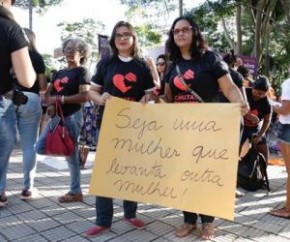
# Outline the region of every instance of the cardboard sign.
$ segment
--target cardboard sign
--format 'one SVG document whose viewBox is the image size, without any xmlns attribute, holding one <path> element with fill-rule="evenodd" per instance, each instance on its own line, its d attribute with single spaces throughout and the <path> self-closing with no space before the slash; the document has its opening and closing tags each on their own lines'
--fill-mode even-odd
<svg viewBox="0 0 290 242">
<path fill-rule="evenodd" d="M 106 105 L 99 138 L 97 150 L 90 186 L 89 194 L 123 199 L 147 203 L 151 203 L 182 210 L 194 212 L 218 217 L 233 220 L 234 212 L 236 181 L 239 143 L 240 111 L 239 104 L 195 104 L 191 103 L 183 104 L 144 104 L 122 100 L 117 98 L 112 98 Z"/>
</svg>

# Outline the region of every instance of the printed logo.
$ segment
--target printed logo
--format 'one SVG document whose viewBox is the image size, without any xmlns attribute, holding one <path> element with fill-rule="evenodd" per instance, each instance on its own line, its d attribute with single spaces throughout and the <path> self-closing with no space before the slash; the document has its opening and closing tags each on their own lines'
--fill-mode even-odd
<svg viewBox="0 0 290 242">
<path fill-rule="evenodd" d="M 173 81 L 175 86 L 180 90 L 183 91 L 187 91 L 187 89 L 179 78 L 180 77 L 176 76 Z M 183 75 L 183 77 L 186 83 L 186 80 L 194 79 L 194 72 L 190 69 L 186 71 Z M 189 83 L 188 87 L 192 86 Z"/>
<path fill-rule="evenodd" d="M 54 87 L 58 93 L 62 91 L 63 90 L 66 83 L 68 83 L 68 77 L 65 77 L 61 79 L 57 79 L 54 83 L 54 85 L 53 83 Z"/>
<path fill-rule="evenodd" d="M 128 85 L 126 85 L 125 80 L 126 80 L 130 82 L 136 82 L 136 75 L 130 72 L 131 73 L 126 74 L 125 76 L 121 74 L 118 74 L 114 75 L 113 79 L 113 83 L 117 89 L 118 89 L 123 93 L 125 93 L 131 89 L 132 89 L 132 86 Z"/>
</svg>

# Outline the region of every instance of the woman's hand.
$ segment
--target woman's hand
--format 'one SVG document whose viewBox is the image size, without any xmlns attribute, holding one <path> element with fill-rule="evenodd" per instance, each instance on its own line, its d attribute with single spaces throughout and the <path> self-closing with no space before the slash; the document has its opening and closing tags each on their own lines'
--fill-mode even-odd
<svg viewBox="0 0 290 242">
<path fill-rule="evenodd" d="M 55 104 L 58 97 L 56 96 L 46 96 L 45 98 L 45 102 L 48 106 L 49 105 Z"/>
<path fill-rule="evenodd" d="M 50 105 L 49 107 L 48 105 L 46 112 L 47 116 L 53 117 L 55 114 L 56 109 L 55 111 L 55 105 Z"/>
<path fill-rule="evenodd" d="M 107 100 L 108 100 L 112 97 L 109 93 L 105 92 L 100 96 L 100 98 L 98 100 L 98 104 L 104 106 Z"/>
<path fill-rule="evenodd" d="M 241 114 L 242 116 L 246 115 L 249 111 L 250 110 L 248 102 L 244 101 L 242 102 L 241 103 L 240 108 Z"/>
<path fill-rule="evenodd" d="M 145 93 L 145 95 L 141 98 L 140 102 L 144 104 L 150 102 L 152 102 L 153 100 L 154 103 L 158 100 L 156 96 L 155 96 L 153 92 L 149 92 Z"/>
</svg>

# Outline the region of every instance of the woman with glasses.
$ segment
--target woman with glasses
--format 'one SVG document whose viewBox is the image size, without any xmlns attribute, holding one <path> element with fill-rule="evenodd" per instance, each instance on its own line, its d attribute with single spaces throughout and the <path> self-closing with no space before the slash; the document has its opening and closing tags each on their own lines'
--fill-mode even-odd
<svg viewBox="0 0 290 242">
<path fill-rule="evenodd" d="M 16 128 L 15 130 L 16 120 L 13 98 L 13 77 L 12 73 L 15 73 L 17 79 L 20 84 L 28 88 L 32 87 L 35 81 L 36 76 L 29 56 L 28 47 L 28 42 L 23 33 L 22 28 L 16 23 L 13 14 L 8 10 L 15 1 L 13 0 L 0 0 L 0 207 L 4 207 L 8 202 L 5 192 L 6 186 L 6 178 L 9 158 L 15 144 Z"/>
<path fill-rule="evenodd" d="M 119 21 L 113 29 L 109 43 L 112 50 L 112 56 L 100 60 L 97 65 L 97 73 L 92 77 L 90 92 L 90 98 L 96 105 L 100 105 L 99 114 L 97 121 L 98 128 L 100 128 L 104 107 L 107 101 L 113 96 L 132 101 L 145 103 L 152 100 L 154 85 L 153 78 L 147 65 L 145 60 L 139 56 L 138 42 L 135 30 L 129 22 Z M 96 199 L 96 225 L 86 231 L 86 236 L 91 237 L 96 236 L 103 232 L 108 230 L 111 226 L 113 217 L 113 199 L 111 198 L 97 196 Z M 123 200 L 124 214 L 124 221 L 134 227 L 140 229 L 144 228 L 144 222 L 136 217 L 137 203 L 132 201 L 127 201 Z"/>
<path fill-rule="evenodd" d="M 56 72 L 47 91 L 45 101 L 48 106 L 47 109 L 47 114 L 52 118 L 55 114 L 55 103 L 60 96 L 61 101 L 61 105 L 65 121 L 65 124 L 74 141 L 75 147 L 73 154 L 70 156 L 66 157 L 70 173 L 70 190 L 58 199 L 59 203 L 79 202 L 83 201 L 83 196 L 80 183 L 80 167 L 78 145 L 78 140 L 83 122 L 83 115 L 81 107 L 82 103 L 86 102 L 89 89 L 91 76 L 87 68 L 83 66 L 86 62 L 88 57 L 88 45 L 83 40 L 71 38 L 63 41 L 63 50 L 67 63 L 67 67 Z M 42 132 L 35 146 L 36 153 L 44 154 L 45 144 L 45 140 L 51 124 L 49 122 Z"/>
<path fill-rule="evenodd" d="M 230 77 L 227 65 L 222 60 L 220 56 L 214 52 L 207 49 L 205 41 L 197 24 L 189 17 L 182 16 L 174 20 L 170 30 L 168 39 L 166 43 L 166 50 L 168 51 L 169 57 L 172 63 L 168 68 L 165 78 L 165 91 L 164 100 L 168 102 L 178 103 L 183 102 L 199 103 L 200 102 L 218 102 L 219 90 L 221 89 L 226 98 L 231 102 L 235 102 L 240 103 L 241 113 L 244 114 L 248 111 L 248 105 L 244 100 L 239 90 Z M 208 215 L 200 214 L 184 211 L 184 223 L 174 231 L 177 237 L 183 237 L 189 235 L 193 230 L 197 229 L 197 221 L 199 215 L 202 223 L 200 235 L 202 240 L 212 239 L 214 235 L 214 224 L 213 226 L 214 217 Z"/>
<path fill-rule="evenodd" d="M 164 89 L 165 85 L 164 78 L 167 67 L 167 58 L 165 54 L 160 54 L 156 59 L 156 65 L 160 81 L 160 88 L 157 89 L 158 95 L 164 95 Z"/>
</svg>

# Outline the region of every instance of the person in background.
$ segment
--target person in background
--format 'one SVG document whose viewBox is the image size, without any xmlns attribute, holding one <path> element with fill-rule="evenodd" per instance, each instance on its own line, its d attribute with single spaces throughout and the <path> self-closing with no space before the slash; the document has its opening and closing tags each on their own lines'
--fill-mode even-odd
<svg viewBox="0 0 290 242">
<path fill-rule="evenodd" d="M 70 190 L 63 196 L 59 197 L 58 202 L 61 203 L 80 202 L 84 200 L 80 183 L 81 181 L 81 177 L 78 146 L 78 140 L 83 122 L 82 103 L 86 102 L 90 84 L 91 75 L 87 68 L 83 66 L 86 62 L 89 54 L 88 46 L 82 39 L 70 38 L 64 41 L 62 47 L 67 63 L 67 67 L 58 71 L 54 76 L 47 91 L 46 102 L 48 106 L 47 109 L 47 114 L 52 118 L 55 114 L 55 103 L 60 96 L 61 101 L 61 105 L 65 121 L 65 124 L 74 141 L 75 147 L 73 154 L 66 158 L 70 173 Z M 36 152 L 40 154 L 44 154 L 45 148 L 45 140 L 50 127 L 49 122 L 44 129 L 35 145 Z"/>
<path fill-rule="evenodd" d="M 109 43 L 113 52 L 112 56 L 100 60 L 97 65 L 96 72 L 91 81 L 90 98 L 95 104 L 100 106 L 97 125 L 100 130 L 103 111 L 107 101 L 109 99 L 113 96 L 132 101 L 145 103 L 149 101 L 153 100 L 153 90 L 155 86 L 151 72 L 144 58 L 140 58 L 137 35 L 132 25 L 128 22 L 120 21 L 114 26 Z M 111 227 L 113 216 L 113 199 L 111 198 L 98 196 L 96 199 L 96 225 L 89 229 L 85 232 L 86 236 L 91 237 L 96 236 L 103 232 L 107 231 Z M 136 228 L 141 229 L 145 227 L 144 222 L 136 217 L 137 206 L 137 202 L 124 200 L 123 202 L 125 222 Z M 126 74 L 130 72 L 130 76 Z M 125 86 L 124 82 L 128 83 Z"/>
<path fill-rule="evenodd" d="M 280 115 L 279 117 L 277 137 L 279 142 L 279 146 L 286 166 L 287 175 L 286 192 L 286 200 L 284 206 L 281 208 L 271 210 L 269 213 L 274 216 L 283 218 L 288 219 L 290 218 L 290 181 L 289 177 L 290 169 L 290 77 L 283 82 L 281 87 L 282 91 L 280 99 L 281 99 L 281 103 L 276 102 L 272 101 L 271 104 L 274 112 Z M 288 71 L 290 74 L 290 66 L 288 66 Z"/>
<path fill-rule="evenodd" d="M 156 64 L 159 77 L 160 81 L 160 88 L 157 89 L 157 94 L 160 95 L 164 95 L 164 91 L 165 83 L 164 78 L 167 68 L 168 64 L 167 62 L 167 58 L 165 54 L 160 54 L 156 59 Z"/>
<path fill-rule="evenodd" d="M 252 75 L 251 74 L 249 69 L 243 65 L 239 65 L 241 66 L 238 66 L 237 71 L 242 75 L 244 80 L 243 79 L 243 83 L 244 87 L 252 87 L 253 85 Z"/>
<path fill-rule="evenodd" d="M 23 189 L 20 196 L 20 199 L 25 200 L 31 199 L 32 195 L 32 190 L 34 182 L 34 178 L 36 169 L 36 154 L 34 149 L 34 145 L 37 139 L 38 135 L 40 121 L 42 112 L 40 92 L 46 91 L 47 85 L 45 73 L 45 65 L 42 57 L 37 50 L 35 40 L 36 38 L 34 32 L 24 27 L 24 31 L 29 41 L 29 55 L 33 65 L 35 71 L 37 76 L 34 85 L 30 88 L 23 87 L 22 85 L 17 85 L 17 90 L 21 91 L 27 98 L 26 103 L 24 104 L 15 106 L 16 117 L 17 121 L 17 126 L 19 133 L 23 155 Z"/>
<path fill-rule="evenodd" d="M 35 81 L 36 77 L 28 52 L 28 42 L 24 35 L 23 31 L 20 26 L 16 22 L 12 14 L 9 9 L 15 1 L 7 0 L 0 0 L 0 77 L 0 207 L 3 207 L 7 204 L 8 200 L 5 193 L 6 185 L 6 178 L 9 158 L 14 147 L 16 134 L 16 119 L 13 101 L 14 97 L 13 84 L 14 86 L 12 73 L 15 73 L 17 79 L 20 84 L 28 88 L 32 87 Z"/>
<path fill-rule="evenodd" d="M 236 71 L 237 65 L 237 56 L 235 55 L 233 50 L 231 50 L 231 52 L 226 54 L 223 58 L 223 59 L 227 64 L 229 68 L 230 75 L 233 81 L 240 90 L 245 100 L 246 100 L 245 87 L 244 89 L 243 82 L 243 77 L 240 73 Z"/>
<path fill-rule="evenodd" d="M 231 102 L 240 103 L 241 113 L 244 114 L 248 111 L 248 105 L 244 100 L 242 95 L 238 88 L 232 81 L 227 65 L 223 62 L 221 57 L 215 52 L 208 50 L 203 36 L 197 24 L 193 21 L 191 17 L 182 16 L 175 19 L 170 29 L 169 36 L 165 46 L 172 64 L 168 68 L 165 78 L 165 91 L 164 100 L 168 102 L 178 103 L 182 102 L 199 103 L 201 98 L 205 102 L 219 102 L 219 90 L 221 89 L 225 97 Z M 184 211 L 184 223 L 174 231 L 177 237 L 183 237 L 189 235 L 193 230 L 197 229 L 197 221 L 199 215 L 202 223 L 200 235 L 202 240 L 212 239 L 214 236 L 214 224 L 213 226 L 214 217 L 211 216 Z M 193 94 L 188 88 L 189 87 L 197 93 Z M 182 84 L 180 77 L 184 78 L 184 84 Z M 180 69 L 179 74 L 177 69 Z"/>
<path fill-rule="evenodd" d="M 155 64 L 154 60 L 149 56 L 145 56 L 145 61 L 147 65 L 151 72 L 151 76 L 152 75 L 155 86 L 155 88 L 160 88 L 160 80 L 156 65 Z"/>
<path fill-rule="evenodd" d="M 252 88 L 246 88 L 246 93 L 248 102 L 250 106 L 250 110 L 244 117 L 244 128 L 241 143 L 242 146 L 247 139 L 254 144 L 259 152 L 263 154 L 267 162 L 268 162 L 269 153 L 269 149 L 267 143 L 265 135 L 269 127 L 271 122 L 272 110 L 267 95 L 270 85 L 268 78 L 265 76 L 259 76 L 257 80 L 254 83 Z"/>
<path fill-rule="evenodd" d="M 238 72 L 236 70 L 238 63 L 237 64 L 238 59 L 233 50 L 231 50 L 230 53 L 225 54 L 223 58 L 223 59 L 227 64 L 229 68 L 230 75 L 233 81 L 237 87 L 238 87 L 242 94 L 245 100 L 247 100 L 247 97 L 245 92 L 245 88 L 243 84 L 243 76 Z M 236 197 L 242 197 L 246 194 L 243 192 L 237 187 L 236 192 Z M 220 101 L 223 102 L 229 102 L 221 92 L 220 99 Z M 240 138 L 242 137 L 243 127 L 243 119 L 241 118 L 240 134 Z M 240 149 L 241 151 L 241 146 Z"/>
</svg>

